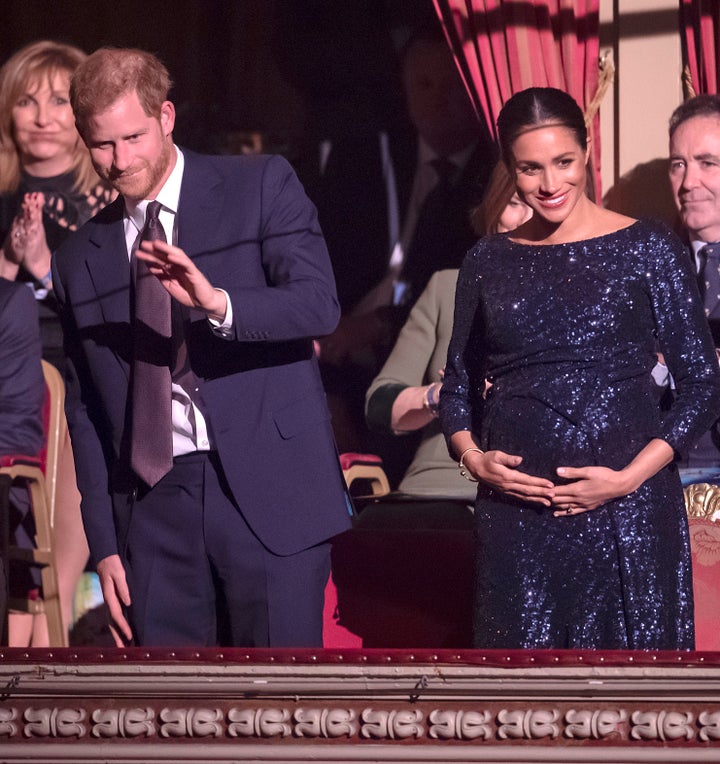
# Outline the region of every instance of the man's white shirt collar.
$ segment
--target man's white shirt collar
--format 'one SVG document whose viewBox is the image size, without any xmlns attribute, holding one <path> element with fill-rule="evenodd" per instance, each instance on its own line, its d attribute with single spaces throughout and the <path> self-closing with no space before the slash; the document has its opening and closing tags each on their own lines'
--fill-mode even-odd
<svg viewBox="0 0 720 764">
<path fill-rule="evenodd" d="M 701 261 L 699 253 L 702 248 L 706 246 L 707 242 L 696 240 L 692 240 L 690 243 L 692 250 L 696 269 L 699 273 L 701 266 Z"/>
<path fill-rule="evenodd" d="M 167 234 L 168 228 L 164 220 L 163 210 L 171 214 L 173 222 L 178 209 L 184 168 L 184 157 L 182 151 L 173 144 L 173 148 L 176 153 L 176 161 L 173 170 L 155 198 L 162 206 L 160 217 Z M 147 206 L 152 199 L 147 199 L 137 202 L 125 199 L 125 210 L 126 216 L 140 233 L 144 226 Z M 173 240 L 169 235 L 168 242 Z"/>
</svg>

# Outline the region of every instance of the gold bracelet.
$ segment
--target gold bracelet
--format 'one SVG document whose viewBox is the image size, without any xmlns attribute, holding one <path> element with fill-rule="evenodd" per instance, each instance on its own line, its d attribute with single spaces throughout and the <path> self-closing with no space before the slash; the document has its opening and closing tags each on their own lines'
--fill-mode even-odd
<svg viewBox="0 0 720 764">
<path fill-rule="evenodd" d="M 460 475 L 466 479 L 472 482 L 478 482 L 477 478 L 471 475 L 466 469 L 463 460 L 467 453 L 472 452 L 477 452 L 482 455 L 486 452 L 481 449 L 476 447 L 471 447 L 464 450 L 461 455 L 459 460 L 458 465 L 460 471 Z"/>
</svg>

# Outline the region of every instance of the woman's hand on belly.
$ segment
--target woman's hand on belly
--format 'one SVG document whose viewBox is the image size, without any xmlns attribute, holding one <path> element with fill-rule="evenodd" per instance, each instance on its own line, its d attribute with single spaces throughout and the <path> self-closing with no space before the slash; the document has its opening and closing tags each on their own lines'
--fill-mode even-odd
<svg viewBox="0 0 720 764">
<path fill-rule="evenodd" d="M 520 472 L 517 468 L 522 462 L 522 457 L 496 450 L 483 453 L 471 452 L 465 456 L 463 463 L 466 469 L 478 480 L 504 493 L 522 500 L 541 504 L 545 506 L 551 506 L 556 486 L 549 480 Z"/>
<path fill-rule="evenodd" d="M 579 468 L 558 468 L 558 475 L 563 478 L 574 482 L 556 486 L 552 503 L 557 508 L 554 513 L 555 517 L 578 514 L 595 509 L 608 501 L 625 495 L 634 490 L 623 471 L 617 471 L 606 467 L 596 466 Z"/>
<path fill-rule="evenodd" d="M 600 466 L 593 466 L 577 468 L 569 467 L 558 467 L 557 472 L 558 476 L 571 482 L 556 487 L 552 503 L 556 507 L 555 516 L 572 515 L 595 509 L 608 501 L 632 493 L 649 478 L 672 461 L 674 453 L 672 447 L 666 442 L 660 439 L 652 439 L 624 469 L 616 470 Z"/>
</svg>

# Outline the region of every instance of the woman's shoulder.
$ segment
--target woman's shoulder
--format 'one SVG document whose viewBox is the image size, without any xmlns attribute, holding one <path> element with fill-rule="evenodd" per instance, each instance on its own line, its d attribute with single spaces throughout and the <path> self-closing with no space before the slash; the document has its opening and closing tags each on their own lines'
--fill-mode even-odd
<svg viewBox="0 0 720 764">
<path fill-rule="evenodd" d="M 510 247 L 513 243 L 509 237 L 509 233 L 505 232 L 506 233 L 487 234 L 481 237 L 469 251 L 470 256 L 483 254 L 496 251 L 500 248 Z"/>
<path fill-rule="evenodd" d="M 637 219 L 612 210 L 593 205 L 589 208 L 593 213 L 587 216 L 590 224 L 583 231 L 584 236 L 579 241 L 585 240 L 602 239 L 606 237 L 622 236 L 634 232 L 639 221 Z"/>
<path fill-rule="evenodd" d="M 634 259 L 641 264 L 641 273 L 661 275 L 676 272 L 679 268 L 683 270 L 691 267 L 691 260 L 688 247 L 673 230 L 660 220 L 652 218 L 640 218 L 631 227 L 622 231 L 623 237 L 618 243 L 620 247 L 628 256 L 631 252 Z"/>
<path fill-rule="evenodd" d="M 596 231 L 594 236 L 590 235 L 587 239 L 595 239 L 600 242 L 615 239 L 626 244 L 633 243 L 642 248 L 646 244 L 652 249 L 660 245 L 672 249 L 683 246 L 678 237 L 667 225 L 659 220 L 651 218 L 633 218 L 606 209 L 607 215 L 603 216 L 602 224 Z"/>
<path fill-rule="evenodd" d="M 654 218 L 640 218 L 630 227 L 627 230 L 630 235 L 640 242 L 647 242 L 653 246 L 662 245 L 671 249 L 685 249 L 685 245 L 675 231 L 662 221 Z"/>
<path fill-rule="evenodd" d="M 635 218 L 613 210 L 601 207 L 596 207 L 597 213 L 596 212 L 597 225 L 607 230 L 604 232 L 610 232 L 627 228 L 639 221 Z"/>
</svg>

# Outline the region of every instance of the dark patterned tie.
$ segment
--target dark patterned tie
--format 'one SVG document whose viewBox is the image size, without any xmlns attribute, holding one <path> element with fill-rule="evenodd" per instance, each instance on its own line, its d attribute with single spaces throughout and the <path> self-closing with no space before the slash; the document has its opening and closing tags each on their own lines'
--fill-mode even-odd
<svg viewBox="0 0 720 764">
<path fill-rule="evenodd" d="M 700 261 L 700 287 L 704 302 L 706 316 L 713 319 L 720 318 L 720 243 L 704 245 L 699 251 Z"/>
<path fill-rule="evenodd" d="M 149 486 L 153 486 L 172 468 L 173 460 L 170 365 L 172 356 L 171 331 L 171 297 L 158 279 L 152 275 L 144 262 L 133 257 L 135 291 L 134 342 L 131 467 Z M 161 205 L 158 201 L 148 203 L 145 225 L 140 240 L 167 240 L 158 217 Z"/>
<path fill-rule="evenodd" d="M 452 239 L 451 227 L 454 223 L 454 217 L 451 213 L 452 201 L 452 180 L 457 168 L 449 159 L 440 157 L 431 161 L 438 179 L 436 184 L 426 197 L 420 208 L 415 228 L 410 242 L 401 274 L 401 280 L 407 283 L 406 301 L 411 304 L 419 297 L 433 273 L 443 267 L 452 267 L 444 263 L 446 259 L 455 255 L 444 250 Z M 462 257 L 464 252 L 457 254 Z"/>
</svg>

